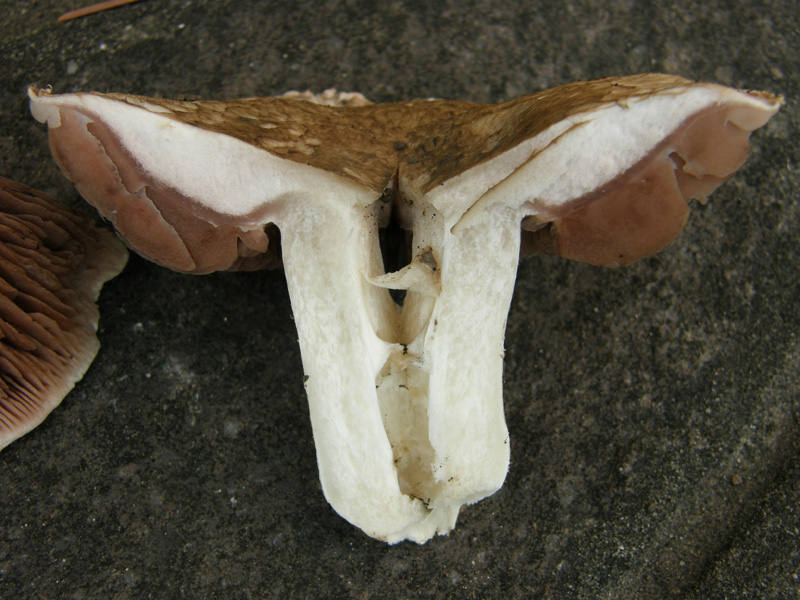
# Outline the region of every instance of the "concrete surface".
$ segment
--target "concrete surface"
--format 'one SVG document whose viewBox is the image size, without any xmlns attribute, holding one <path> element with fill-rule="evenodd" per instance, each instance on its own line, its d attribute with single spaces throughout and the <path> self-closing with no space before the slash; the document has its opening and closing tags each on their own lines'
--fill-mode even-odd
<svg viewBox="0 0 800 600">
<path fill-rule="evenodd" d="M 182 98 L 272 95 L 291 89 L 357 89 L 378 102 L 432 96 L 494 102 L 576 79 L 654 71 L 783 93 L 788 105 L 755 139 L 751 161 L 704 206 L 696 207 L 683 237 L 659 256 L 620 270 L 605 270 L 551 258 L 524 260 L 508 322 L 505 395 L 513 462 L 503 490 L 463 512 L 455 532 L 420 546 L 408 543 L 390 547 L 368 538 L 333 513 L 320 492 L 289 298 L 281 271 L 192 277 L 174 274 L 137 258 L 101 294 L 101 352 L 89 373 L 42 426 L 0 453 L 0 597 L 9 599 L 246 598 L 617 598 L 646 599 L 800 598 L 800 471 L 798 211 L 799 14 L 792 3 L 609 0 L 565 3 L 449 2 L 250 2 L 227 0 L 148 0 L 63 25 L 54 19 L 84 1 L 3 1 L 6 20 L 0 39 L 0 173 L 79 204 L 80 200 L 49 158 L 45 131 L 26 111 L 25 86 L 50 83 L 58 93 L 92 89 Z"/>
</svg>

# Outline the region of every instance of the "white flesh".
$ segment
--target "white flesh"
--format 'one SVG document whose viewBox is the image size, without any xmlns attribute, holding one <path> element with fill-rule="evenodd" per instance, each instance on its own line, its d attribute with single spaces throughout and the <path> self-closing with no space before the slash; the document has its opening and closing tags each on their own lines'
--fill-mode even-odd
<svg viewBox="0 0 800 600">
<path fill-rule="evenodd" d="M 372 284 L 368 279 L 383 272 L 375 220 L 368 211 L 321 200 L 305 210 L 288 209 L 275 217 L 282 233 L 283 256 L 302 352 L 321 481 L 327 499 L 340 514 L 372 536 L 392 543 L 407 539 L 421 542 L 453 528 L 460 508 L 495 492 L 503 483 L 510 455 L 502 405 L 502 362 L 504 326 L 513 287 L 519 250 L 519 218 L 505 208 L 487 212 L 479 225 L 442 240 L 441 226 L 415 232 L 425 247 L 435 243 L 436 271 L 421 265 L 417 269 L 428 271 L 411 283 L 403 311 L 396 309 L 384 288 Z M 427 292 L 440 271 L 441 292 L 432 307 L 417 309 L 429 297 L 416 292 L 418 286 Z M 407 338 L 405 332 L 419 330 L 419 334 Z M 500 249 L 498 253 L 485 253 L 487 247 Z M 402 343 L 384 340 L 389 334 Z"/>
</svg>

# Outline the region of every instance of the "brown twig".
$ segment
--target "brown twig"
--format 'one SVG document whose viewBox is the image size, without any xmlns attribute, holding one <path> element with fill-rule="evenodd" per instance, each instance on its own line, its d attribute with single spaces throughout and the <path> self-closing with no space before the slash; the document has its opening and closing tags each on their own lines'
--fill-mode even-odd
<svg viewBox="0 0 800 600">
<path fill-rule="evenodd" d="M 105 1 L 71 11 L 65 13 L 58 18 L 58 22 L 63 22 L 113 8 L 138 1 L 139 0 L 105 0 Z"/>
</svg>

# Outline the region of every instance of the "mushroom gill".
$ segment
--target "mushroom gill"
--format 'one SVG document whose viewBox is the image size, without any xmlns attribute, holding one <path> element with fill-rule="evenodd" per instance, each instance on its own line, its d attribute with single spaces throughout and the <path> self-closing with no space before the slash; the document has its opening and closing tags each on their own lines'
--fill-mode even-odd
<svg viewBox="0 0 800 600">
<path fill-rule="evenodd" d="M 88 368 L 100 347 L 96 332 L 99 315 L 95 301 L 103 284 L 121 271 L 127 259 L 127 251 L 112 233 L 94 227 L 88 217 L 70 209 L 51 196 L 5 178 L 0 178 L 0 449 L 6 446 L 38 425 L 62 400 Z"/>
<path fill-rule="evenodd" d="M 626 265 L 657 252 L 678 236 L 689 216 L 688 200 L 699 198 L 701 202 L 743 164 L 749 153 L 749 136 L 754 125 L 748 119 L 749 115 L 734 105 L 713 105 L 688 118 L 637 162 L 596 189 L 568 201 L 549 211 L 544 207 L 522 222 L 524 253 L 539 251 L 602 266 Z M 544 224 L 541 219 L 551 219 Z"/>
</svg>

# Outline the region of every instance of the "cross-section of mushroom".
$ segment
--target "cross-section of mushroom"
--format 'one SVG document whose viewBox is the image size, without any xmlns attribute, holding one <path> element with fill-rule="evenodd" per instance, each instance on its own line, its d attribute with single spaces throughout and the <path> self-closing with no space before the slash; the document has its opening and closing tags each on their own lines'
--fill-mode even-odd
<svg viewBox="0 0 800 600">
<path fill-rule="evenodd" d="M 48 195 L 0 177 L 0 449 L 37 426 L 60 402 L 87 370 L 99 348 L 96 332 L 99 314 L 95 301 L 103 284 L 121 271 L 127 259 L 127 251 L 111 232 L 95 228 L 88 217 L 71 210 Z"/>
<path fill-rule="evenodd" d="M 706 195 L 740 166 L 748 153 L 748 136 L 778 110 L 781 99 L 657 74 L 573 84 L 496 105 L 430 100 L 381 105 L 322 106 L 301 97 L 250 99 L 221 102 L 176 102 L 121 95 L 31 93 L 33 115 L 49 124 L 52 153 L 83 195 L 109 219 L 132 247 L 167 267 L 197 273 L 283 262 L 299 335 L 321 481 L 326 498 L 343 517 L 378 539 L 423 541 L 454 527 L 460 508 L 495 492 L 503 483 L 509 462 L 509 443 L 502 405 L 503 337 L 520 250 L 538 250 L 605 265 L 625 264 L 661 249 L 679 232 L 688 215 L 687 199 Z M 405 247 L 405 260 L 387 270 L 379 232 L 386 226 Z M 401 290 L 403 302 L 395 302 L 389 290 Z"/>
</svg>

